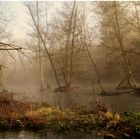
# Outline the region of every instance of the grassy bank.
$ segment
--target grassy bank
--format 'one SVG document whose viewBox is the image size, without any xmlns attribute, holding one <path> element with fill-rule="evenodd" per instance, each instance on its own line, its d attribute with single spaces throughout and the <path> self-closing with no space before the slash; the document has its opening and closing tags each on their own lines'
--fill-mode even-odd
<svg viewBox="0 0 140 140">
<path fill-rule="evenodd" d="M 90 133 L 95 130 L 100 133 L 106 138 L 140 138 L 140 113 L 138 112 L 128 112 L 121 114 L 117 113 L 113 113 L 105 108 L 106 107 L 96 101 L 93 101 L 91 110 L 88 110 L 84 107 L 76 105 L 72 106 L 71 108 L 61 109 L 58 107 L 53 107 L 44 105 L 36 104 L 38 103 L 24 102 L 16 101 L 8 97 L 10 96 L 4 93 L 0 93 L 0 129 L 3 130 L 18 129 L 33 130 L 50 129 L 56 131 L 77 131 L 86 132 Z"/>
</svg>

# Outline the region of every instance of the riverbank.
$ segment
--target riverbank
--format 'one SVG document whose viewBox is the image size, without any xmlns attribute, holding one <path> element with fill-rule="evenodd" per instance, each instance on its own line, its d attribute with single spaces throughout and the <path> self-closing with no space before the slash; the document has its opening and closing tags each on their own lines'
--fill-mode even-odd
<svg viewBox="0 0 140 140">
<path fill-rule="evenodd" d="M 52 106 L 44 105 L 36 103 L 28 102 L 22 102 L 14 100 L 12 98 L 9 93 L 3 91 L 0 94 L 0 130 L 26 130 L 37 131 L 44 130 L 42 131 L 50 130 L 58 132 L 70 132 L 74 131 L 88 133 L 92 133 L 96 131 L 105 138 L 140 138 L 140 112 L 133 112 L 117 113 L 113 113 L 107 109 L 104 105 L 99 102 L 95 100 L 94 99 L 91 105 L 91 110 L 87 110 L 86 107 L 82 106 L 74 105 L 69 108 L 61 108 L 56 106 Z"/>
</svg>

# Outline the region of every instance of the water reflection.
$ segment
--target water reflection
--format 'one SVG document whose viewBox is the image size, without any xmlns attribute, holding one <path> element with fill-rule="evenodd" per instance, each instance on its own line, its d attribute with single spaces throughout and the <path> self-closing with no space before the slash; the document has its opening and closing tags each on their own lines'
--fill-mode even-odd
<svg viewBox="0 0 140 140">
<path fill-rule="evenodd" d="M 48 139 L 46 138 L 51 139 L 88 139 L 103 138 L 102 135 L 99 134 L 95 132 L 90 133 L 74 132 L 62 133 L 64 132 L 59 133 L 50 131 L 35 131 L 37 132 L 29 131 L 0 131 L 0 138 L 6 139 L 10 139 L 8 138 L 13 139 Z"/>
<path fill-rule="evenodd" d="M 60 106 L 61 108 L 68 107 L 76 103 L 80 105 L 85 105 L 88 107 L 90 106 L 90 102 L 94 96 L 103 103 L 104 103 L 108 106 L 113 106 L 113 111 L 117 111 L 121 112 L 133 110 L 131 111 L 139 111 L 140 109 L 140 97 L 138 96 L 134 96 L 134 94 L 133 93 L 129 94 L 131 93 L 121 95 L 113 96 L 101 96 L 97 94 L 97 90 L 99 93 L 99 89 L 97 88 L 95 88 L 96 95 L 93 95 L 93 89 L 90 87 L 86 88 L 86 86 L 82 86 L 79 88 L 66 93 L 57 93 L 52 90 L 48 89 L 46 90 L 40 91 L 38 86 L 36 85 L 25 85 L 27 86 L 21 85 L 23 86 L 7 86 L 7 89 L 10 91 L 16 92 L 18 94 L 14 94 L 14 98 L 18 100 L 30 101 L 34 101 L 46 103 L 51 105 Z M 109 87 L 113 88 L 114 85 L 108 85 L 108 89 Z"/>
</svg>

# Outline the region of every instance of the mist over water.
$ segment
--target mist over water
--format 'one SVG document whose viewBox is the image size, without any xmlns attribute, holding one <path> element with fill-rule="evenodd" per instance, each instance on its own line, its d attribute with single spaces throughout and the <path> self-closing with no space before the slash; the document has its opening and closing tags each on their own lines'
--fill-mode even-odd
<svg viewBox="0 0 140 140">
<path fill-rule="evenodd" d="M 126 111 L 131 111 L 129 110 L 137 111 L 140 109 L 139 104 L 140 106 L 140 98 L 132 94 L 128 94 L 113 96 L 104 96 L 104 97 L 99 95 L 101 91 L 101 90 L 98 84 L 96 83 L 95 82 L 94 87 L 90 81 L 85 82 L 81 82 L 75 81 L 74 84 L 77 87 L 72 90 L 66 92 L 58 93 L 54 91 L 57 87 L 52 70 L 51 72 L 49 67 L 46 72 L 45 86 L 44 90 L 40 90 L 40 79 L 39 70 L 35 69 L 31 66 L 25 65 L 26 69 L 25 70 L 20 67 L 12 77 L 3 84 L 3 88 L 9 91 L 14 93 L 14 99 L 26 102 L 30 101 L 31 102 L 45 103 L 50 105 L 57 106 L 62 107 L 60 108 L 70 107 L 75 104 L 83 105 L 88 107 L 89 108 L 90 108 L 90 104 L 93 98 L 97 97 L 96 98 L 107 106 L 111 106 L 112 110 L 121 112 Z M 117 82 L 109 83 L 106 82 L 102 84 L 105 89 L 108 90 L 112 90 L 116 88 Z"/>
</svg>

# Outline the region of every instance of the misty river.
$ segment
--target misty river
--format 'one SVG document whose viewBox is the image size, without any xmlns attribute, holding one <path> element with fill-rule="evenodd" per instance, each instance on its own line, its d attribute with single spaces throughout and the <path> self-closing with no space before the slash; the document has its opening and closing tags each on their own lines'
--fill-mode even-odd
<svg viewBox="0 0 140 140">
<path fill-rule="evenodd" d="M 118 95 L 112 96 L 105 96 L 99 95 L 100 91 L 98 86 L 95 86 L 94 93 L 96 94 L 93 94 L 93 90 L 90 85 L 88 88 L 85 84 L 85 86 L 79 86 L 79 85 L 70 92 L 64 93 L 66 92 L 58 93 L 54 92 L 54 89 L 48 89 L 41 91 L 37 85 L 8 85 L 4 88 L 11 92 L 14 92 L 14 96 L 13 98 L 17 100 L 27 101 L 31 101 L 36 102 L 45 103 L 50 105 L 59 106 L 62 108 L 70 107 L 71 105 L 76 104 L 85 106 L 90 107 L 90 104 L 92 100 L 94 97 L 102 103 L 104 103 L 107 107 L 111 106 L 112 110 L 116 112 L 138 111 L 140 110 L 140 96 L 135 94 L 136 93 L 126 93 Z M 104 87 L 106 87 L 106 89 L 110 89 L 115 88 L 115 84 L 104 84 Z"/>
</svg>

